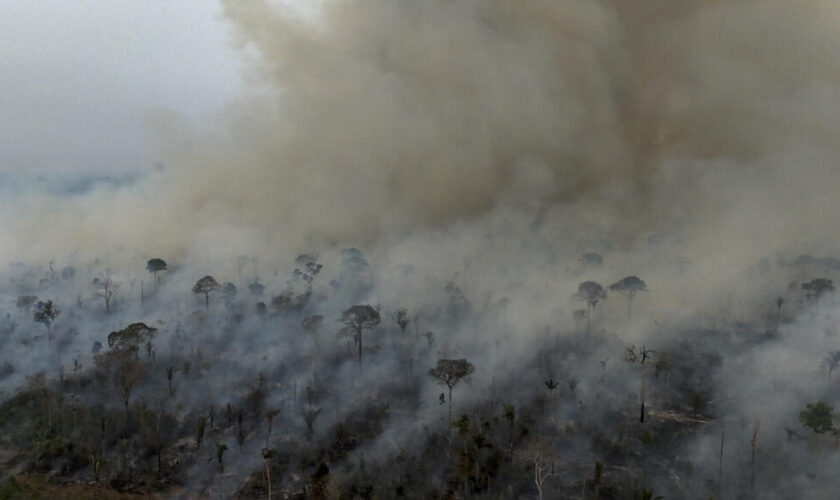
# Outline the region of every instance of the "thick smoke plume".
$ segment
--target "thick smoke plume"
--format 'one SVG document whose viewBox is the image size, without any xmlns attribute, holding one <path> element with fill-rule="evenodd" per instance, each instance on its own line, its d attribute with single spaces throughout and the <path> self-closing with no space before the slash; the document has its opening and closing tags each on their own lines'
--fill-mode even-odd
<svg viewBox="0 0 840 500">
<path fill-rule="evenodd" d="M 254 84 L 254 95 L 231 105 L 220 137 L 188 130 L 170 116 L 153 116 L 165 169 L 121 191 L 50 201 L 34 194 L 11 198 L 6 207 L 4 258 L 23 254 L 51 256 L 53 247 L 71 242 L 88 255 L 117 247 L 186 254 L 199 248 L 241 246 L 304 248 L 317 243 L 339 241 L 373 242 L 383 235 L 446 225 L 504 206 L 527 210 L 536 224 L 557 225 L 594 235 L 607 234 L 625 248 L 654 231 L 679 231 L 700 255 L 707 255 L 726 239 L 728 258 L 752 257 L 757 248 L 778 248 L 816 240 L 837 226 L 830 214 L 836 203 L 827 186 L 837 186 L 837 87 L 840 71 L 836 58 L 838 6 L 825 0 L 803 6 L 780 1 L 627 2 L 393 1 L 323 2 L 317 16 L 306 17 L 268 1 L 224 2 L 224 12 L 251 64 L 247 78 Z"/>
<path fill-rule="evenodd" d="M 474 416 L 509 401 L 560 428 L 565 459 L 589 465 L 612 448 L 619 469 L 648 452 L 621 423 L 636 404 L 638 368 L 619 359 L 630 344 L 654 346 L 663 360 L 650 382 L 651 409 L 687 415 L 685 396 L 696 389 L 692 432 L 652 463 L 655 489 L 698 497 L 730 491 L 790 494 L 812 488 L 816 498 L 830 498 L 829 479 L 812 469 L 796 413 L 814 400 L 836 401 L 835 387 L 814 379 L 822 360 L 836 345 L 837 300 L 800 287 L 813 278 L 838 278 L 837 244 L 840 141 L 840 8 L 836 1 L 612 0 L 327 0 L 307 14 L 270 0 L 222 0 L 222 13 L 247 64 L 248 95 L 229 105 L 219 123 L 199 130 L 164 112 L 149 117 L 162 165 L 152 170 L 80 191 L 48 189 L 3 193 L 0 260 L 44 266 L 51 259 L 78 266 L 85 285 L 107 267 L 123 284 L 115 314 L 102 314 L 98 298 L 79 295 L 78 304 L 61 303 L 79 328 L 70 342 L 89 366 L 88 344 L 141 318 L 172 343 L 159 354 L 196 363 L 172 415 L 193 423 L 208 401 L 219 410 L 248 391 L 263 394 L 271 407 L 297 405 L 276 423 L 304 433 L 299 414 L 304 384 L 315 386 L 309 405 L 325 409 L 315 433 L 321 440 L 353 415 L 385 401 L 407 402 L 367 441 L 330 464 L 334 477 L 357 478 L 356 463 L 383 461 L 444 439 L 437 387 L 426 372 L 439 357 L 465 357 L 476 365 L 471 390 L 458 393 L 457 407 Z M 203 465 L 215 458 L 207 448 L 187 473 L 189 489 L 233 495 L 259 467 L 261 419 L 230 456 L 242 460 L 236 473 L 215 475 Z M 368 361 L 361 373 L 336 334 L 342 310 L 356 303 L 376 305 L 387 319 L 372 336 Z M 608 285 L 627 275 L 642 275 L 651 289 L 629 302 L 615 291 L 583 317 L 574 295 L 580 282 L 592 280 Z M 161 285 L 139 302 L 135 283 L 145 261 L 155 256 L 171 263 Z M 189 293 L 196 279 L 211 273 L 241 290 L 206 305 Z M 761 480 L 747 486 L 749 435 L 761 419 Z M 324 315 L 323 336 L 305 337 L 297 315 Z M 391 317 L 403 306 L 413 314 L 411 336 L 399 337 Z M 8 377 L 20 386 L 28 372 L 49 370 L 58 353 L 53 353 Z M 48 270 L 19 266 L 10 271 L 16 295 L 32 277 Z M 55 278 L 38 291 L 76 294 L 74 281 Z M 324 272 L 303 285 L 295 265 L 323 263 Z M 162 392 L 163 372 L 136 392 L 137 399 Z M 255 314 L 255 301 L 279 298 L 274 314 Z M 717 456 L 721 428 L 736 443 Z M 266 286 L 264 299 L 246 293 L 256 279 Z M 556 378 L 565 386 L 545 397 L 544 384 Z M 233 417 L 214 434 L 230 441 Z M 823 454 L 826 470 L 838 463 L 835 449 Z M 691 456 L 690 468 L 660 457 Z M 283 305 L 302 295 L 300 311 Z M 694 482 L 671 471 L 695 471 Z M 24 360 L 29 343 L 13 347 Z M 597 263 L 579 257 L 598 251 Z M 294 263 L 302 251 L 316 256 Z M 207 358 L 191 343 L 202 341 Z"/>
</svg>

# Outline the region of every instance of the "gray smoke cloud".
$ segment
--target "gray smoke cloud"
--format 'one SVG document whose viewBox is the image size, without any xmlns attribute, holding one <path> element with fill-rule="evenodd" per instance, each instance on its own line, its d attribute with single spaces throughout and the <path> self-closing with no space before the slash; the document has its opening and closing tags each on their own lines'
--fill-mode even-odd
<svg viewBox="0 0 840 500">
<path fill-rule="evenodd" d="M 359 376 L 334 336 L 340 311 L 358 300 L 382 306 L 385 317 L 405 306 L 422 322 L 414 334 L 435 330 L 437 341 L 416 363 L 432 363 L 440 352 L 475 362 L 474 387 L 458 395 L 460 408 L 476 407 L 500 394 L 520 394 L 517 405 L 529 405 L 546 377 L 578 377 L 581 386 L 569 401 L 556 404 L 551 417 L 609 422 L 613 412 L 635 405 L 637 368 L 618 359 L 630 342 L 701 360 L 689 364 L 702 377 L 707 355 L 719 360 L 709 392 L 715 417 L 685 445 L 685 455 L 696 456 L 697 477 L 716 477 L 718 426 L 724 422 L 744 449 L 753 419 L 762 419 L 762 452 L 762 490 L 799 491 L 808 483 L 807 450 L 780 437 L 804 405 L 837 392 L 813 382 L 823 353 L 835 346 L 836 302 L 806 299 L 800 282 L 837 272 L 792 266 L 789 258 L 802 252 L 822 257 L 836 253 L 840 104 L 839 6 L 831 1 L 703 1 L 389 0 L 325 1 L 310 15 L 271 0 L 226 1 L 221 4 L 245 63 L 249 94 L 230 104 L 212 132 L 192 127 L 174 113 L 159 112 L 148 117 L 163 168 L 74 188 L 58 178 L 44 187 L 1 190 L 0 259 L 78 264 L 84 285 L 108 266 L 123 283 L 117 314 L 93 316 L 97 297 L 79 294 L 79 325 L 93 317 L 98 322 L 80 330 L 80 359 L 94 340 L 138 318 L 155 323 L 178 349 L 199 330 L 225 362 L 207 366 L 202 388 L 220 408 L 242 390 L 224 384 L 292 364 L 282 376 L 284 394 L 322 377 L 339 385 L 326 399 L 322 431 L 355 403 L 350 381 L 385 392 L 399 361 L 385 348 Z M 203 305 L 188 293 L 196 279 L 208 273 L 238 284 L 243 308 L 256 300 L 245 292 L 251 272 L 267 285 L 264 301 L 285 290 L 295 254 L 316 251 L 325 270 L 314 288 L 313 310 L 327 318 L 322 347 L 296 337 L 265 335 L 270 321 L 252 316 L 236 327 L 218 312 L 186 316 Z M 397 417 L 362 451 L 380 459 L 396 447 L 410 449 L 420 430 L 441 420 L 436 387 L 423 366 L 415 369 L 418 409 L 409 417 Z M 652 290 L 635 298 L 632 322 L 620 296 L 613 294 L 593 312 L 594 335 L 603 345 L 587 345 L 571 314 L 583 306 L 570 298 L 581 280 L 609 284 L 628 274 L 642 275 Z M 150 257 L 164 257 L 171 265 L 162 287 L 144 307 L 126 284 Z M 327 284 L 341 278 L 341 247 L 361 246 L 370 264 L 363 294 Z M 533 370 L 534 351 L 553 342 L 578 346 Z M 740 482 L 748 466 L 743 450 L 728 447 L 726 461 Z M 663 407 L 668 383 L 651 381 L 651 408 Z M 447 321 L 446 307 L 470 305 L 469 321 Z M 577 257 L 590 250 L 606 256 L 601 267 L 586 267 Z M 248 449 L 244 475 L 260 468 L 255 440 Z M 236 281 L 235 255 L 259 257 Z M 572 460 L 590 460 L 588 444 L 566 447 Z M 50 352 L 28 370 L 49 370 L 56 353 Z M 211 484 L 214 480 L 195 469 L 189 481 Z M 711 489 L 699 483 L 681 490 L 706 495 Z M 197 390 L 182 412 L 200 410 Z M 788 305 L 776 312 L 773 300 L 784 293 Z M 298 325 L 283 319 L 277 330 L 296 331 Z M 773 474 L 785 466 L 796 470 L 787 479 Z M 280 405 L 287 398 L 275 389 L 270 403 Z M 741 320 L 751 326 L 747 335 L 731 325 Z M 234 492 L 241 474 L 223 479 Z M 25 360 L 29 346 L 21 344 L 14 354 Z M 28 373 L 20 369 L 13 381 L 21 385 Z M 372 344 L 392 342 L 380 332 Z M 823 479 L 815 492 L 831 491 Z M 609 371 L 596 362 L 611 358 Z"/>
<path fill-rule="evenodd" d="M 691 1 L 674 6 L 666 2 L 596 2 L 490 1 L 422 2 L 365 0 L 356 3 L 325 1 L 314 18 L 269 1 L 223 2 L 223 10 L 249 63 L 246 77 L 253 85 L 252 95 L 230 105 L 221 135 L 191 130 L 174 116 L 159 113 L 148 121 L 160 139 L 159 152 L 167 169 L 125 189 L 106 190 L 71 199 L 25 194 L 6 202 L 4 258 L 25 254 L 49 256 L 57 244 L 90 254 L 119 246 L 182 255 L 192 252 L 217 254 L 256 247 L 299 249 L 325 242 L 352 241 L 370 244 L 384 235 L 403 234 L 419 227 L 440 227 L 506 206 L 533 214 L 535 223 L 562 227 L 594 238 L 604 234 L 626 249 L 653 231 L 681 231 L 685 246 L 700 255 L 728 261 L 754 257 L 758 249 L 812 245 L 837 227 L 831 212 L 837 205 L 829 187 L 838 185 L 835 136 L 840 125 L 834 97 L 840 73 L 833 51 L 839 34 L 831 21 L 839 14 L 833 3 Z"/>
</svg>

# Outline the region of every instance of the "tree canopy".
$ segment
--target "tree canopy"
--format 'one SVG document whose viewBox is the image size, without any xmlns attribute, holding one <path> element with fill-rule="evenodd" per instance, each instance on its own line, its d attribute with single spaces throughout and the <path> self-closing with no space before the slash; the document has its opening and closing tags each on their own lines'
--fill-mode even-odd
<svg viewBox="0 0 840 500">
<path fill-rule="evenodd" d="M 589 308 L 595 308 L 600 300 L 606 299 L 607 293 L 603 286 L 596 282 L 592 281 L 586 281 L 579 284 L 578 290 L 574 297 L 575 299 L 586 302 Z"/>
<path fill-rule="evenodd" d="M 834 290 L 834 286 L 832 280 L 823 278 L 818 278 L 801 285 L 803 289 L 807 291 L 809 296 L 813 296 L 816 298 L 820 298 L 823 294 L 833 292 Z"/>
<path fill-rule="evenodd" d="M 146 268 L 149 272 L 154 273 L 167 270 L 167 263 L 163 259 L 157 258 L 152 258 L 147 263 Z"/>
<path fill-rule="evenodd" d="M 112 332 L 108 336 L 108 347 L 114 351 L 127 351 L 136 352 L 139 347 L 151 339 L 157 330 L 141 322 L 137 322 L 129 325 L 124 329 Z"/>
<path fill-rule="evenodd" d="M 474 372 L 474 366 L 465 359 L 439 359 L 435 368 L 430 369 L 428 373 L 438 381 L 442 385 L 444 385 L 451 389 L 455 387 L 460 380 L 470 375 Z"/>
<path fill-rule="evenodd" d="M 627 295 L 633 295 L 638 292 L 643 291 L 648 291 L 646 282 L 636 276 L 630 275 L 609 286 L 609 289 Z"/>
<path fill-rule="evenodd" d="M 822 434 L 834 430 L 833 419 L 833 406 L 821 401 L 807 404 L 805 410 L 800 411 L 799 416 L 799 420 L 803 426 L 810 428 L 815 434 Z"/>
<path fill-rule="evenodd" d="M 375 308 L 369 305 L 355 305 L 342 312 L 341 321 L 343 323 L 357 332 L 364 329 L 370 329 L 379 325 L 381 319 L 380 314 Z"/>
<path fill-rule="evenodd" d="M 209 294 L 214 291 L 218 289 L 220 285 L 214 277 L 208 275 L 198 280 L 192 289 L 193 293 L 198 294 L 203 294 L 205 297 L 205 305 L 209 310 Z"/>
<path fill-rule="evenodd" d="M 54 304 L 52 300 L 48 300 L 46 301 L 40 301 L 36 304 L 33 316 L 34 321 L 44 324 L 47 328 L 49 330 L 53 321 L 60 315 L 60 309 Z"/>
</svg>

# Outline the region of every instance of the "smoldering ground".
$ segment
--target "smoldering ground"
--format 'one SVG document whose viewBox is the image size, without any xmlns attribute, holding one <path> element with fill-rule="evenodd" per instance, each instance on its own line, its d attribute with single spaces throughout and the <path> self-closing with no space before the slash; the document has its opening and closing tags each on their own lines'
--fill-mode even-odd
<svg viewBox="0 0 840 500">
<path fill-rule="evenodd" d="M 651 482 L 666 492 L 716 492 L 716 424 L 727 421 L 731 439 L 743 446 L 754 420 L 761 420 L 760 491 L 825 491 L 828 478 L 809 469 L 809 449 L 784 437 L 807 402 L 837 399 L 833 387 L 813 374 L 834 342 L 831 299 L 814 306 L 798 285 L 816 277 L 832 278 L 838 269 L 788 265 L 796 255 L 836 256 L 837 168 L 840 64 L 834 55 L 840 38 L 836 3 L 767 1 L 610 2 L 360 0 L 323 2 L 311 17 L 270 1 L 221 2 L 246 64 L 250 95 L 231 104 L 213 133 L 190 127 L 168 113 L 148 117 L 163 168 L 127 181 L 69 193 L 26 189 L 3 197 L 0 227 L 4 260 L 44 266 L 50 259 L 83 267 L 97 259 L 77 282 L 38 292 L 62 299 L 66 311 L 92 278 L 109 267 L 123 284 L 114 315 L 85 313 L 72 321 L 79 333 L 67 348 L 87 353 L 91 343 L 137 319 L 165 321 L 161 338 L 176 335 L 176 324 L 202 305 L 191 301 L 190 286 L 205 273 L 236 284 L 248 319 L 229 324 L 218 303 L 202 330 L 212 359 L 184 397 L 179 415 L 200 411 L 208 393 L 220 409 L 262 373 L 284 388 L 268 397 L 289 405 L 288 386 L 322 377 L 334 386 L 320 401 L 322 432 L 351 414 L 358 386 L 384 389 L 402 367 L 385 331 L 372 341 L 380 349 L 357 376 L 353 364 L 293 361 L 341 350 L 336 319 L 353 302 L 380 304 L 387 315 L 405 306 L 421 321 L 415 336 L 434 330 L 437 339 L 405 378 L 416 393 L 410 416 L 391 416 L 377 437 L 360 447 L 359 456 L 382 461 L 397 449 L 422 449 L 422 428 L 439 425 L 438 390 L 425 371 L 438 355 L 467 357 L 476 367 L 471 390 L 456 394 L 458 408 L 478 408 L 505 393 L 526 407 L 543 397 L 545 377 L 577 380 L 569 400 L 548 412 L 558 422 L 585 418 L 602 424 L 635 404 L 636 370 L 619 359 L 629 343 L 691 353 L 689 367 L 711 355 L 721 364 L 709 369 L 709 430 L 678 443 L 692 458 L 698 480 L 689 485 L 668 478 L 666 457 Z M 319 252 L 326 271 L 317 278 L 310 312 L 326 316 L 320 345 L 282 332 L 299 330 L 296 321 L 251 318 L 253 303 L 282 293 L 300 252 Z M 611 283 L 627 275 L 640 275 L 651 288 L 635 300 L 633 321 L 627 321 L 621 297 L 614 293 L 591 313 L 598 345 L 588 344 L 572 313 L 581 306 L 570 298 L 583 280 Z M 201 462 L 187 472 L 190 483 L 238 488 L 244 476 L 260 467 L 260 438 L 243 443 L 238 472 L 218 478 Z M 139 280 L 145 260 L 161 256 L 177 268 L 142 308 L 127 280 Z M 16 369 L 8 394 L 36 370 L 49 370 L 57 345 L 13 346 Z M 340 248 L 359 246 L 369 263 L 364 286 L 329 286 L 343 270 Z M 727 448 L 727 488 L 744 492 L 745 455 Z M 601 452 L 589 433 L 583 444 L 558 444 L 569 460 L 585 462 Z M 278 428 L 302 429 L 298 408 L 278 420 Z M 264 299 L 247 296 L 252 273 L 267 286 Z M 258 257 L 241 278 L 232 259 L 237 254 Z M 578 259 L 587 250 L 603 254 L 603 266 L 587 266 Z M 786 296 L 784 317 L 774 317 L 774 299 Z M 535 365 L 536 352 L 548 345 L 554 357 Z M 765 388 L 768 365 L 784 380 Z M 356 475 L 355 457 L 334 470 Z M 8 287 L 10 300 L 33 281 Z M 768 473 L 773 468 L 796 471 L 786 477 Z"/>
</svg>

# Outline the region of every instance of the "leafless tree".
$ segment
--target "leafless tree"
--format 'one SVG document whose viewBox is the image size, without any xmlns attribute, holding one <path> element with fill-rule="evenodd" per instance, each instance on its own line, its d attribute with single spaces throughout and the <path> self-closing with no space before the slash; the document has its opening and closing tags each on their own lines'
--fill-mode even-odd
<svg viewBox="0 0 840 500">
<path fill-rule="evenodd" d="M 110 277 L 110 273 L 106 273 L 105 277 L 98 277 L 93 280 L 92 284 L 96 290 L 97 295 L 103 298 L 106 306 L 106 312 L 110 312 L 110 303 L 113 296 L 119 289 L 120 283 L 114 280 Z"/>
<path fill-rule="evenodd" d="M 826 369 L 828 373 L 828 379 L 830 380 L 833 372 L 840 364 L 840 350 L 834 350 L 830 351 L 824 359 L 822 364 Z"/>
<path fill-rule="evenodd" d="M 271 500 L 272 494 L 271 478 L 270 469 L 270 461 L 276 454 L 276 450 L 267 448 L 263 448 L 261 454 L 264 462 L 266 474 L 267 484 L 267 499 Z"/>
<path fill-rule="evenodd" d="M 406 329 L 411 322 L 406 309 L 404 308 L 399 308 L 394 315 L 394 320 L 404 335 Z"/>
<path fill-rule="evenodd" d="M 644 423 L 645 413 L 645 400 L 646 378 L 646 366 L 647 364 L 655 353 L 653 349 L 647 349 L 643 344 L 640 348 L 636 348 L 633 344 L 627 350 L 624 357 L 625 361 L 632 363 L 638 363 L 641 367 L 640 403 L 640 422 Z"/>
<path fill-rule="evenodd" d="M 517 458 L 525 462 L 533 465 L 534 483 L 537 489 L 539 499 L 543 500 L 545 491 L 545 483 L 549 478 L 559 475 L 555 470 L 555 462 L 558 460 L 553 451 L 550 444 L 550 440 L 537 437 L 533 437 L 522 447 L 522 451 L 517 453 Z"/>
<path fill-rule="evenodd" d="M 321 412 L 321 408 L 316 408 L 310 407 L 303 412 L 302 416 L 307 428 L 307 439 L 311 439 L 314 433 L 313 425 L 315 421 Z"/>
</svg>

